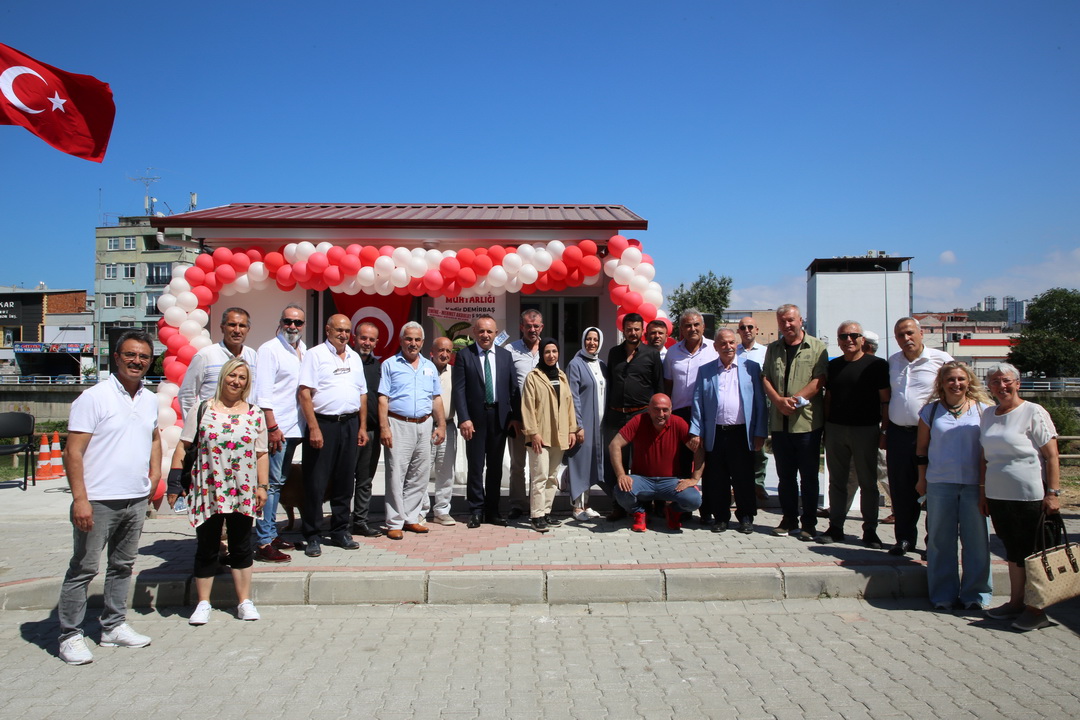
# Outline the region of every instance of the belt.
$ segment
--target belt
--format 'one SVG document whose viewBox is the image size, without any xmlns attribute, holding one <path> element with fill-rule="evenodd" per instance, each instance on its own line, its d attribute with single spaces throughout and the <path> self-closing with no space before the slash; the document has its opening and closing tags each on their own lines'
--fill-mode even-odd
<svg viewBox="0 0 1080 720">
<path fill-rule="evenodd" d="M 612 410 L 620 413 L 627 414 L 641 411 L 647 409 L 648 405 L 638 407 L 616 408 L 612 408 Z"/>
<path fill-rule="evenodd" d="M 431 417 L 430 413 L 418 418 L 412 418 L 388 411 L 388 416 L 395 419 L 409 423 L 420 424 L 424 422 Z"/>
<path fill-rule="evenodd" d="M 738 430 L 744 430 L 746 426 L 745 424 L 717 425 L 715 429 L 719 432 L 726 432 Z"/>
<path fill-rule="evenodd" d="M 499 403 L 484 403 L 484 408 L 487 409 L 491 409 L 495 408 L 498 404 Z"/>
<path fill-rule="evenodd" d="M 337 423 L 346 422 L 359 415 L 358 410 L 353 412 L 336 415 L 330 415 L 318 413 L 315 413 L 315 417 L 319 420 Z"/>
<path fill-rule="evenodd" d="M 917 432 L 918 426 L 907 426 L 895 424 L 890 423 L 888 427 L 889 430 L 895 429 L 900 430 L 907 432 Z"/>
</svg>

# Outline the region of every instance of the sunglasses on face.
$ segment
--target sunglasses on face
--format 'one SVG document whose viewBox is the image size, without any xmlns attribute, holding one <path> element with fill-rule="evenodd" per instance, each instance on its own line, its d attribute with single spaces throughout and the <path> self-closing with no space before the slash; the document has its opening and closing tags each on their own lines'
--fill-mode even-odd
<svg viewBox="0 0 1080 720">
<path fill-rule="evenodd" d="M 738 328 L 740 330 L 751 330 L 755 329 L 755 326 L 751 325 L 739 325 Z"/>
<path fill-rule="evenodd" d="M 838 339 L 843 340 L 855 340 L 863 336 L 858 333 L 842 333 L 838 335 Z"/>
<path fill-rule="evenodd" d="M 299 319 L 284 318 L 280 321 L 283 325 L 299 327 L 303 327 L 305 323 L 305 320 Z"/>
</svg>

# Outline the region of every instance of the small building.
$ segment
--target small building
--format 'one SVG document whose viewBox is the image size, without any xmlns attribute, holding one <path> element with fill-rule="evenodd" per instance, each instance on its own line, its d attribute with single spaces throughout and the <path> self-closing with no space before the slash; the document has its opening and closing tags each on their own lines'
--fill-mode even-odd
<svg viewBox="0 0 1080 720">
<path fill-rule="evenodd" d="M 0 370 L 8 374 L 43 375 L 79 374 L 83 355 L 92 355 L 92 348 L 84 336 L 87 328 L 86 307 L 86 291 L 74 289 L 49 289 L 43 284 L 33 289 L 10 287 L 0 287 Z"/>
</svg>

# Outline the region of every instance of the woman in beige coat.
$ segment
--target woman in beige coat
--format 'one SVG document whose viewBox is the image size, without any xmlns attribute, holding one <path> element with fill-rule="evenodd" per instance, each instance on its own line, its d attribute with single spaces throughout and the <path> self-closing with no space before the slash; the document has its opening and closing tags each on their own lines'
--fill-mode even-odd
<svg viewBox="0 0 1080 720">
<path fill-rule="evenodd" d="M 530 519 L 533 529 L 539 532 L 547 532 L 549 528 L 562 523 L 549 514 L 558 486 L 558 473 L 564 453 L 575 446 L 577 428 L 576 415 L 567 375 L 558 367 L 559 348 L 555 340 L 548 338 L 540 342 L 538 365 L 526 376 L 522 397 L 522 421 L 527 442 L 531 473 L 530 494 Z"/>
</svg>

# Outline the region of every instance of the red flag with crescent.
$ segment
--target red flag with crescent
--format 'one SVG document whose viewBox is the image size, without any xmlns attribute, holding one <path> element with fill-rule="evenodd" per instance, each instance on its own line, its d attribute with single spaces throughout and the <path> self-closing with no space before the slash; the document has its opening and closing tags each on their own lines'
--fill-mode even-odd
<svg viewBox="0 0 1080 720">
<path fill-rule="evenodd" d="M 412 295 L 402 296 L 394 294 L 385 296 L 362 293 L 351 295 L 340 293 L 333 293 L 334 304 L 338 312 L 350 317 L 353 336 L 361 322 L 372 322 L 379 330 L 379 340 L 373 352 L 377 357 L 385 359 L 397 353 L 400 345 L 399 334 L 402 326 L 409 320 L 413 299 Z"/>
<path fill-rule="evenodd" d="M 0 124 L 20 125 L 57 149 L 75 156 L 97 162 L 103 161 L 111 134 L 115 113 L 115 107 L 110 86 L 91 76 L 69 73 L 38 61 L 8 46 L 0 44 Z"/>
</svg>

